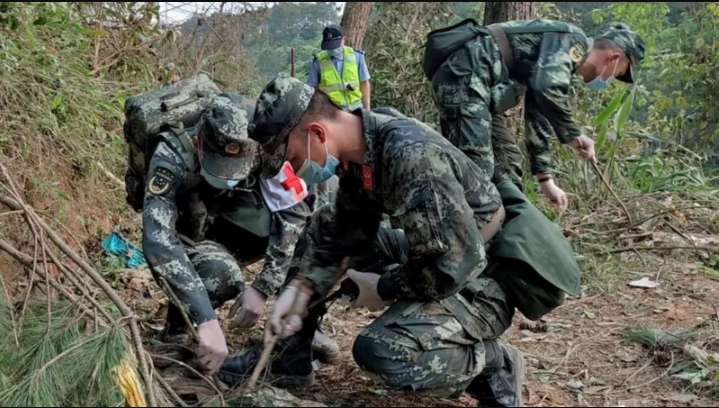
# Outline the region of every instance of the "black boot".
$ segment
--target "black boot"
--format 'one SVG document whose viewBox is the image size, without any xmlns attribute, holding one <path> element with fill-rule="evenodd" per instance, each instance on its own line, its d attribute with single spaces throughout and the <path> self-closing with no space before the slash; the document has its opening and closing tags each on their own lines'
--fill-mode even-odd
<svg viewBox="0 0 719 408">
<path fill-rule="evenodd" d="M 485 342 L 487 353 L 487 367 L 481 375 L 475 378 L 466 391 L 479 401 L 479 407 L 522 407 L 522 387 L 526 368 L 522 353 L 514 348 L 496 341 Z"/>
<path fill-rule="evenodd" d="M 268 383 L 279 388 L 292 389 L 310 386 L 314 378 L 312 363 L 312 342 L 317 326 L 318 316 L 307 317 L 303 322 L 303 328 L 300 332 L 289 338 L 276 344 L 273 353 L 270 363 L 262 377 Z M 257 364 L 263 351 L 263 344 L 261 343 L 241 355 L 228 357 L 223 364 L 219 374 L 219 379 L 231 387 L 235 387 L 249 379 Z"/>
</svg>

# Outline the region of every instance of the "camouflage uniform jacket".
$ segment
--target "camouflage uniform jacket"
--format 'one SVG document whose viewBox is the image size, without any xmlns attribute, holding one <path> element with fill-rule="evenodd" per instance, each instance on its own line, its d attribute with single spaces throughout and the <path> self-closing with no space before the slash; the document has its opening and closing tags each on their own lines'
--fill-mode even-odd
<svg viewBox="0 0 719 408">
<path fill-rule="evenodd" d="M 581 131 L 572 117 L 572 109 L 569 93 L 572 77 L 579 65 L 584 62 L 592 43 L 581 29 L 563 22 L 544 20 L 528 20 L 503 23 L 499 25 L 506 28 L 530 26 L 545 26 L 549 28 L 560 27 L 569 32 L 549 32 L 537 34 L 508 34 L 514 58 L 514 68 L 510 77 L 528 88 L 525 97 L 525 129 L 533 174 L 551 172 L 549 153 L 549 141 L 555 134 L 562 143 L 568 143 L 580 136 Z"/>
<path fill-rule="evenodd" d="M 183 202 L 192 192 L 199 192 L 202 188 L 212 190 L 213 196 L 227 201 L 230 191 L 215 189 L 203 182 L 192 181 L 201 179 L 199 164 L 193 169 L 187 168 L 180 155 L 168 144 L 160 142 L 151 160 L 143 214 L 143 243 L 145 255 L 153 272 L 165 278 L 179 299 L 188 309 L 190 318 L 197 324 L 216 318 L 210 298 L 202 281 L 193 267 L 178 236 L 178 218 L 183 217 Z M 273 214 L 268 247 L 267 247 L 264 267 L 253 283 L 253 287 L 268 296 L 274 295 L 283 282 L 292 257 L 297 239 L 310 213 L 305 200 L 291 207 Z M 248 179 L 260 180 L 260 161 L 258 153 L 252 174 Z M 238 242 L 219 242 L 229 248 L 238 248 L 238 252 L 242 252 L 243 244 Z"/>
<path fill-rule="evenodd" d="M 322 237 L 309 268 L 298 277 L 323 296 L 340 277 L 338 266 L 347 255 L 351 258 L 350 266 L 370 252 L 383 214 L 388 214 L 393 228 L 403 229 L 409 242 L 409 261 L 400 267 L 385 271 L 379 282 L 379 294 L 385 300 L 398 299 L 439 300 L 458 303 L 460 297 L 449 298 L 452 294 L 469 292 L 462 298 L 473 299 L 471 282 L 482 273 L 487 263 L 484 246 L 479 232 L 501 205 L 501 198 L 496 187 L 483 181 L 491 179 L 464 154 L 427 125 L 410 118 L 397 118 L 362 110 L 363 132 L 367 147 L 363 165 L 350 163 L 347 168 L 339 168 L 340 188 L 337 195 L 334 233 Z M 468 307 L 471 301 L 463 305 L 455 304 L 454 309 Z"/>
</svg>

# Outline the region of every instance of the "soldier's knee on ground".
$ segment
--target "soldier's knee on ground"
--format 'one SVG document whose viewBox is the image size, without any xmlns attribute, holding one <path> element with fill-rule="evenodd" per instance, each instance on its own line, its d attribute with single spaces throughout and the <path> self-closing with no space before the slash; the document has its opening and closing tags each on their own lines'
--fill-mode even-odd
<svg viewBox="0 0 719 408">
<path fill-rule="evenodd" d="M 385 344 L 368 337 L 360 335 L 355 341 L 353 349 L 353 355 L 356 362 L 361 369 L 372 379 L 389 387 L 397 389 L 406 388 L 407 384 L 403 380 L 407 380 L 407 364 L 391 359 L 390 356 L 394 353 L 389 346 Z"/>
<path fill-rule="evenodd" d="M 188 254 L 192 263 L 203 282 L 214 307 L 218 307 L 226 302 L 234 299 L 243 291 L 245 286 L 242 278 L 240 266 L 237 261 L 224 246 L 212 241 L 203 241 L 194 246 L 191 250 L 188 250 Z"/>
</svg>

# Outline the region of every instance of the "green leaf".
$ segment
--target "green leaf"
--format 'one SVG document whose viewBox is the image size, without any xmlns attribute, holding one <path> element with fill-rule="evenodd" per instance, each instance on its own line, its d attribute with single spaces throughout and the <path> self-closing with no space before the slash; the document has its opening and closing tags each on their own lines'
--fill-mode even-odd
<svg viewBox="0 0 719 408">
<path fill-rule="evenodd" d="M 697 384 L 704 380 L 709 373 L 705 368 L 701 370 L 681 373 L 673 376 L 673 377 L 684 380 L 689 381 L 693 384 Z"/>
<path fill-rule="evenodd" d="M 600 132 L 599 137 L 596 144 L 596 150 L 600 152 L 603 148 L 605 144 L 607 138 L 609 123 L 610 122 L 606 121 L 602 124 Z"/>
<path fill-rule="evenodd" d="M 63 99 L 62 94 L 57 94 L 54 98 L 51 110 L 53 110 L 53 111 L 58 108 L 61 104 Z"/>
<path fill-rule="evenodd" d="M 598 126 L 608 121 L 609 118 L 617 111 L 626 92 L 626 87 L 619 93 L 615 97 L 610 103 L 595 119 L 593 125 Z"/>
<path fill-rule="evenodd" d="M 635 94 L 633 89 L 629 96 L 624 102 L 619 113 L 616 124 L 615 129 L 618 135 L 622 128 L 628 120 L 632 110 Z"/>
<path fill-rule="evenodd" d="M 694 47 L 695 49 L 699 49 L 702 48 L 705 44 L 704 38 L 703 37 L 699 37 L 696 41 Z"/>
</svg>

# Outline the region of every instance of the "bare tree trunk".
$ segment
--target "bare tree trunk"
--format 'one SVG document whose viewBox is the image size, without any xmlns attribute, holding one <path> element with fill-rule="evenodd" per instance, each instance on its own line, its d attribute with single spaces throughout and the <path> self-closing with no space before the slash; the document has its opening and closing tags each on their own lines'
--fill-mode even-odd
<svg viewBox="0 0 719 408">
<path fill-rule="evenodd" d="M 485 8 L 484 25 L 516 20 L 525 20 L 535 18 L 536 10 L 534 2 L 485 2 Z"/>
<path fill-rule="evenodd" d="M 488 25 L 502 22 L 518 20 L 527 20 L 535 18 L 536 14 L 535 2 L 486 2 L 485 6 L 484 25 Z M 504 113 L 508 120 L 510 129 L 516 134 L 521 126 L 524 113 L 523 103 L 520 102 L 518 106 Z"/>
<path fill-rule="evenodd" d="M 341 24 L 345 38 L 345 45 L 359 49 L 361 48 L 367 28 L 372 5 L 372 2 L 346 2 L 343 16 Z"/>
</svg>

